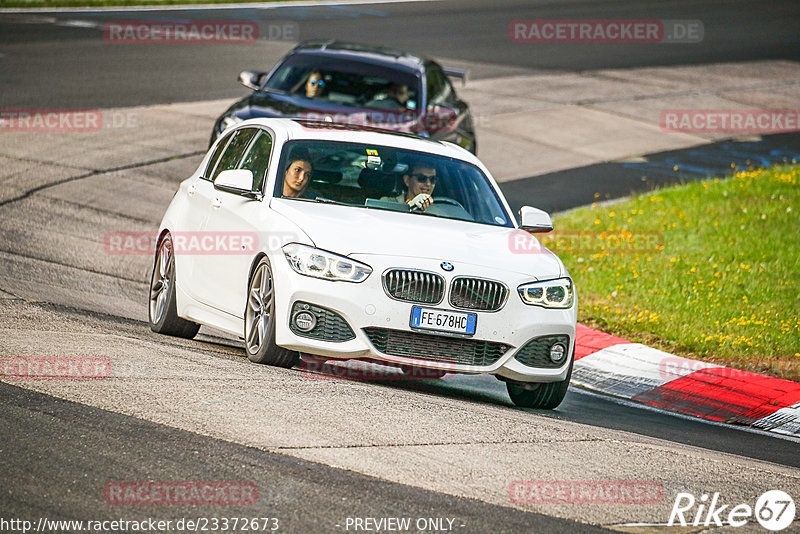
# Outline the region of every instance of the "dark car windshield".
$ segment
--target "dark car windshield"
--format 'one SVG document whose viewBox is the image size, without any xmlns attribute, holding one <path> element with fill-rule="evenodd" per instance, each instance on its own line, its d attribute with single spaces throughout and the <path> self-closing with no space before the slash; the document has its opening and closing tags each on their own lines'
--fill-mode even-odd
<svg viewBox="0 0 800 534">
<path fill-rule="evenodd" d="M 420 80 L 412 73 L 407 71 L 361 62 L 302 55 L 289 56 L 275 71 L 266 82 L 266 88 L 275 90 L 302 98 L 315 99 L 338 104 L 369 109 L 378 109 L 402 112 L 416 110 L 418 106 Z"/>
<path fill-rule="evenodd" d="M 457 159 L 397 148 L 349 142 L 304 140 L 289 142 L 284 146 L 274 196 L 309 202 L 333 203 L 356 207 L 378 209 L 406 213 L 410 216 L 426 215 L 468 221 L 496 226 L 513 227 L 513 223 L 485 174 L 475 165 Z M 409 192 L 409 183 L 414 188 L 414 181 L 427 183 L 432 192 L 433 204 L 425 210 L 412 209 L 406 202 L 415 192 Z M 304 171 L 310 173 L 309 181 L 297 177 Z"/>
</svg>

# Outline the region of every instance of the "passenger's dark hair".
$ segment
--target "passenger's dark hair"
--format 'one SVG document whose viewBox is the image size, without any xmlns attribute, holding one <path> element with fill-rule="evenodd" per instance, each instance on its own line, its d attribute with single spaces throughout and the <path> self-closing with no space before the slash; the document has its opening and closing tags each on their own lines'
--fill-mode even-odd
<svg viewBox="0 0 800 534">
<path fill-rule="evenodd" d="M 307 162 L 312 163 L 309 151 L 304 147 L 295 147 L 290 153 L 289 157 L 287 158 L 286 165 L 284 171 L 288 170 L 292 163 L 302 160 Z"/>
</svg>

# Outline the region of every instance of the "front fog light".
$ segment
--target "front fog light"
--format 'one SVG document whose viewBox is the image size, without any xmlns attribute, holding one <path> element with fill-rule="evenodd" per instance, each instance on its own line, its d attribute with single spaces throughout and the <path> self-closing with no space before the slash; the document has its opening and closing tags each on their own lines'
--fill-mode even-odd
<svg viewBox="0 0 800 534">
<path fill-rule="evenodd" d="M 565 346 L 561 343 L 555 343 L 550 349 L 550 358 L 553 363 L 559 364 L 563 362 L 566 356 L 567 350 Z"/>
<path fill-rule="evenodd" d="M 308 311 L 301 311 L 294 315 L 293 321 L 295 325 L 300 331 L 304 332 L 308 332 L 314 329 L 316 325 L 317 321 L 316 317 L 312 313 Z"/>
</svg>

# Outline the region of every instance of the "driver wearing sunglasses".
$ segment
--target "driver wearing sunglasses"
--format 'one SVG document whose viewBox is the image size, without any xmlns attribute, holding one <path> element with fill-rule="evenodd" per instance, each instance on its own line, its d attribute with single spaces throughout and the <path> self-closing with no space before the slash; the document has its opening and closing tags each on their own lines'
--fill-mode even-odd
<svg viewBox="0 0 800 534">
<path fill-rule="evenodd" d="M 318 71 L 314 71 L 310 73 L 305 85 L 305 94 L 307 98 L 315 98 L 320 97 L 323 95 L 325 88 L 325 83 L 322 74 Z"/>
<path fill-rule="evenodd" d="M 396 197 L 385 197 L 380 200 L 394 200 L 398 202 L 404 202 L 412 208 L 416 208 L 423 211 L 432 205 L 434 201 L 432 196 L 435 186 L 437 177 L 435 168 L 425 163 L 419 163 L 410 167 L 407 174 L 403 175 L 403 181 L 407 190 Z"/>
</svg>

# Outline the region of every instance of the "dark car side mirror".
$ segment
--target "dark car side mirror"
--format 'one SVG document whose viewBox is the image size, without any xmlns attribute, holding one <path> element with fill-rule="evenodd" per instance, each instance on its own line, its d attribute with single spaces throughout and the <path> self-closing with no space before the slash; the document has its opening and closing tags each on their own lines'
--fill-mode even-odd
<svg viewBox="0 0 800 534">
<path fill-rule="evenodd" d="M 456 107 L 442 103 L 436 103 L 429 106 L 425 117 L 423 125 L 426 131 L 432 134 L 443 132 L 449 132 L 455 128 L 459 118 L 459 111 Z"/>
<path fill-rule="evenodd" d="M 238 81 L 243 85 L 251 89 L 256 90 L 260 89 L 263 76 L 267 73 L 260 71 L 242 71 L 238 77 Z"/>
</svg>

